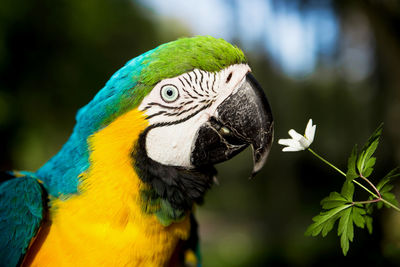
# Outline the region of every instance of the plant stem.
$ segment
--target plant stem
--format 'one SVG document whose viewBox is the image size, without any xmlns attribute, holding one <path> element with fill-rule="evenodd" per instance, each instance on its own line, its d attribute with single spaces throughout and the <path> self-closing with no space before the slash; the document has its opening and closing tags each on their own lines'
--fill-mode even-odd
<svg viewBox="0 0 400 267">
<path fill-rule="evenodd" d="M 400 208 L 399 208 L 386 200 L 385 199 L 381 197 L 377 197 L 375 194 L 371 193 L 375 198 L 376 199 L 364 201 L 354 201 L 353 204 L 364 204 L 375 203 L 381 201 L 393 208 L 397 211 L 400 212 Z"/>
<path fill-rule="evenodd" d="M 378 202 L 382 200 L 382 198 L 376 198 L 372 200 L 360 201 L 354 201 L 351 203 L 355 205 L 358 204 L 367 204 L 374 203 Z"/>
<path fill-rule="evenodd" d="M 370 180 L 368 179 L 361 174 L 360 173 L 359 177 L 366 181 L 375 191 L 379 197 L 380 199 L 381 197 L 381 195 L 379 191 L 372 182 L 368 181 Z"/>
<path fill-rule="evenodd" d="M 337 171 L 341 174 L 346 177 L 346 174 L 338 168 L 328 161 L 312 150 L 313 149 L 308 148 L 309 151 L 318 158 L 325 163 Z"/>
<path fill-rule="evenodd" d="M 400 212 L 400 208 L 399 208 L 386 200 L 382 198 L 381 197 L 381 201 L 382 201 L 386 204 L 393 208 L 397 211 Z"/>
<path fill-rule="evenodd" d="M 379 196 L 374 193 L 367 188 L 363 185 L 357 181 L 356 180 L 352 180 L 353 182 L 354 183 L 361 187 L 362 188 L 376 198 L 379 198 Z"/>
<path fill-rule="evenodd" d="M 356 180 L 352 180 L 353 182 L 362 188 L 370 194 L 375 198 L 374 202 L 382 201 L 386 204 L 393 208 L 397 211 L 400 212 L 400 208 L 399 208 L 381 197 L 379 191 L 369 180 L 362 176 L 359 176 L 368 182 L 374 189 L 378 194 L 378 195 L 374 193 Z M 315 156 L 328 165 L 337 171 L 342 175 L 346 178 L 346 174 L 341 170 L 325 159 L 314 151 L 312 149 L 308 148 L 308 152 L 309 151 Z M 358 202 L 357 202 L 359 204 L 363 204 Z M 375 199 L 380 199 L 378 200 Z"/>
</svg>

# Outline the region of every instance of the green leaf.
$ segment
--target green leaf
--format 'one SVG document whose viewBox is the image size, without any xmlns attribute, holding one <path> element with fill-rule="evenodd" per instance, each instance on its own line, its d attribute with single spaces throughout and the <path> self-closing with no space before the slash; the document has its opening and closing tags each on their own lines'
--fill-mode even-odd
<svg viewBox="0 0 400 267">
<path fill-rule="evenodd" d="M 344 255 L 346 255 L 349 249 L 349 243 L 353 241 L 354 235 L 354 229 L 353 222 L 357 227 L 363 228 L 366 223 L 365 216 L 366 212 L 362 207 L 353 206 L 350 208 L 345 210 L 340 214 L 340 218 L 338 228 L 338 234 L 341 238 L 341 244 L 342 250 Z"/>
<path fill-rule="evenodd" d="M 390 192 L 394 187 L 392 184 L 387 184 L 379 191 L 382 193 Z"/>
<path fill-rule="evenodd" d="M 343 205 L 348 202 L 342 195 L 337 192 L 331 192 L 329 196 L 321 200 L 321 205 L 323 209 L 330 209 L 338 207 Z"/>
<path fill-rule="evenodd" d="M 333 229 L 336 219 L 337 221 L 338 216 L 334 217 L 333 219 L 329 220 L 323 225 L 321 233 L 322 237 L 326 237 L 326 235 Z"/>
<path fill-rule="evenodd" d="M 400 205 L 399 204 L 394 194 L 390 192 L 393 188 L 393 184 L 389 184 L 397 177 L 400 176 L 400 168 L 396 166 L 396 168 L 392 170 L 383 178 L 381 180 L 377 185 L 376 187 L 380 193 L 383 199 L 394 205 L 398 207 Z M 391 206 L 387 204 L 381 201 L 377 203 L 377 208 L 379 209 L 383 207 L 384 204 L 387 208 Z"/>
<path fill-rule="evenodd" d="M 366 214 L 366 212 L 363 208 L 357 207 L 353 207 L 352 213 L 352 217 L 354 224 L 358 227 L 363 229 L 365 224 L 365 218 L 366 217 L 362 216 Z"/>
<path fill-rule="evenodd" d="M 355 145 L 348 160 L 347 171 L 346 176 L 346 180 L 351 181 L 360 176 L 358 174 L 356 171 L 357 152 L 357 145 Z"/>
<path fill-rule="evenodd" d="M 366 174 L 370 175 L 372 172 L 371 168 L 372 169 L 375 163 L 375 160 L 370 161 L 370 160 L 376 149 L 379 143 L 379 139 L 381 135 L 383 126 L 383 124 L 381 124 L 374 132 L 368 140 L 362 149 L 359 158 L 358 156 L 357 167 L 359 173 L 366 177 Z"/>
<path fill-rule="evenodd" d="M 352 202 L 353 201 L 354 189 L 354 185 L 352 181 L 346 180 L 343 185 L 341 190 L 341 194 L 348 202 Z"/>
<path fill-rule="evenodd" d="M 349 204 L 345 197 L 337 192 L 332 192 L 329 196 L 325 198 L 320 202 L 323 207 L 334 207 L 328 210 L 323 211 L 318 215 L 313 218 L 314 223 L 309 226 L 305 233 L 306 236 L 316 236 L 320 234 L 324 237 L 332 230 L 336 221 L 339 220 L 338 229 L 338 235 L 340 238 L 341 247 L 344 255 L 346 255 L 349 249 L 349 243 L 353 241 L 354 235 L 354 224 L 358 227 L 363 228 L 367 226 L 369 232 L 372 233 L 372 218 L 368 216 L 366 211 L 361 204 Z M 352 184 L 351 182 L 347 182 L 347 184 Z M 352 189 L 346 189 L 345 191 Z"/>
<path fill-rule="evenodd" d="M 398 201 L 396 199 L 395 195 L 393 193 L 389 192 L 383 192 L 385 193 L 381 193 L 381 195 L 383 198 L 384 199 L 395 206 L 398 207 L 399 205 Z M 386 207 L 390 208 L 391 206 L 387 204 L 383 202 L 379 202 L 384 204 Z"/>
<path fill-rule="evenodd" d="M 373 228 L 372 221 L 373 223 L 373 218 L 371 216 L 365 215 L 364 218 L 369 234 L 372 234 Z"/>
<path fill-rule="evenodd" d="M 342 250 L 344 255 L 346 255 L 349 249 L 349 242 L 354 240 L 353 239 L 354 235 L 353 222 L 351 215 L 352 211 L 352 208 L 344 210 L 340 217 L 338 228 L 338 236 L 341 236 L 341 244 Z"/>
<path fill-rule="evenodd" d="M 375 165 L 376 159 L 375 157 L 372 157 L 368 159 L 366 163 L 364 168 L 363 175 L 365 177 L 369 177 L 373 170 L 373 166 Z"/>
<path fill-rule="evenodd" d="M 352 206 L 350 205 L 352 204 L 346 204 L 348 205 L 343 205 L 336 208 L 321 212 L 320 214 L 314 217 L 313 218 L 314 223 L 309 226 L 305 233 L 306 236 L 316 236 L 322 232 L 324 237 L 330 230 L 331 230 L 336 220 L 340 217 L 340 213 Z"/>
<path fill-rule="evenodd" d="M 383 178 L 381 180 L 377 185 L 376 187 L 380 192 L 385 185 L 393 180 L 393 178 L 400 176 L 400 168 L 398 167 L 397 167 L 392 170 Z"/>
<path fill-rule="evenodd" d="M 361 173 L 362 173 L 364 160 L 365 156 L 365 151 L 361 151 L 356 164 L 358 172 Z"/>
</svg>

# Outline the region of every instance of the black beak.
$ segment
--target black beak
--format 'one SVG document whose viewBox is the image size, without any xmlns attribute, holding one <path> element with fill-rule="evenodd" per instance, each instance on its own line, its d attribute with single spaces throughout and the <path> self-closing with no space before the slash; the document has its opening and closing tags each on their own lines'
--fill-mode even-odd
<svg viewBox="0 0 400 267">
<path fill-rule="evenodd" d="M 254 165 L 252 175 L 253 176 L 263 167 L 267 159 L 273 139 L 273 122 L 272 113 L 266 97 L 261 87 L 252 75 L 249 73 L 241 84 L 237 91 L 220 104 L 214 117 L 213 117 L 199 129 L 198 135 L 192 150 L 192 155 L 191 160 L 193 165 L 198 167 L 211 165 L 228 160 L 243 150 L 250 144 L 253 150 L 253 157 Z"/>
</svg>

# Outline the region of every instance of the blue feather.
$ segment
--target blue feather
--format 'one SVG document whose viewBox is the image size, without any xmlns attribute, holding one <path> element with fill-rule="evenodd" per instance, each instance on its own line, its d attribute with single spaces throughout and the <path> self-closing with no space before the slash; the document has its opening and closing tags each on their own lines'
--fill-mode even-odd
<svg viewBox="0 0 400 267">
<path fill-rule="evenodd" d="M 39 183 L 34 177 L 24 177 L 12 178 L 1 183 L 0 184 L 0 266 L 16 266 L 21 263 L 29 245 L 32 239 L 37 233 L 40 227 L 46 207 L 47 195 Z"/>
</svg>

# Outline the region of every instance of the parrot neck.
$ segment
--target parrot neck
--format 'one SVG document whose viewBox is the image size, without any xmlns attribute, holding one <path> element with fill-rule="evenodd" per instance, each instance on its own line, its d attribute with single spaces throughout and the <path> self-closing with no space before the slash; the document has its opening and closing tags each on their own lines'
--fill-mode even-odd
<svg viewBox="0 0 400 267">
<path fill-rule="evenodd" d="M 154 161 L 147 155 L 145 145 L 146 135 L 150 129 L 143 113 L 135 109 L 121 116 L 107 126 L 94 134 L 90 135 L 76 129 L 68 141 L 58 153 L 40 169 L 35 174 L 43 183 L 51 196 L 67 198 L 85 191 L 89 193 L 95 188 L 97 193 L 103 193 L 96 198 L 104 198 L 110 195 L 113 199 L 117 198 L 114 194 L 122 194 L 114 188 L 129 189 L 129 194 L 139 199 L 142 211 L 149 214 L 155 214 L 161 224 L 167 226 L 184 218 L 192 210 L 194 203 L 201 204 L 205 193 L 213 185 L 213 178 L 216 174 L 215 168 L 210 166 L 199 169 L 187 169 L 174 166 L 167 166 Z M 116 191 L 105 194 L 110 188 Z"/>
<path fill-rule="evenodd" d="M 135 169 L 139 177 L 147 186 L 143 188 L 141 192 L 143 199 L 147 202 L 145 206 L 146 210 L 153 210 L 155 205 L 161 206 L 161 209 L 155 213 L 159 219 L 164 225 L 168 225 L 172 222 L 178 220 L 187 213 L 186 212 L 191 210 L 194 204 L 202 204 L 205 193 L 213 184 L 216 173 L 216 169 L 212 166 L 205 166 L 201 168 L 196 168 L 190 169 L 174 166 L 169 166 L 161 164 L 149 158 L 146 152 L 146 147 L 145 142 L 147 133 L 153 128 L 150 125 L 144 132 L 140 134 L 139 139 L 135 148 L 132 153 Z"/>
<path fill-rule="evenodd" d="M 146 119 L 146 115 L 141 111 L 134 109 L 122 115 L 104 128 L 89 136 L 86 141 L 88 149 L 88 157 L 89 167 L 78 175 L 79 180 L 78 189 L 79 194 L 86 195 L 92 195 L 98 203 L 104 199 L 103 207 L 110 204 L 114 205 L 105 210 L 114 210 L 118 208 L 118 204 L 124 205 L 128 202 L 124 197 L 134 200 L 134 205 L 138 207 L 138 212 L 144 213 L 148 215 L 154 215 L 163 226 L 168 226 L 175 222 L 183 220 L 191 211 L 195 203 L 201 203 L 205 192 L 211 187 L 214 176 L 216 172 L 214 168 L 205 168 L 201 171 L 195 170 L 179 169 L 178 167 L 162 165 L 152 160 L 147 156 L 145 148 L 145 136 L 151 127 Z"/>
</svg>

